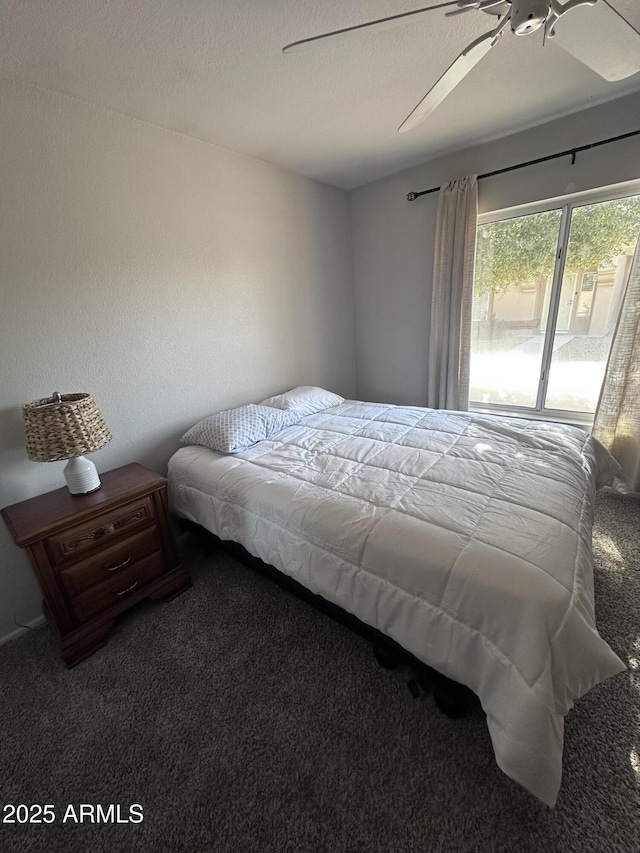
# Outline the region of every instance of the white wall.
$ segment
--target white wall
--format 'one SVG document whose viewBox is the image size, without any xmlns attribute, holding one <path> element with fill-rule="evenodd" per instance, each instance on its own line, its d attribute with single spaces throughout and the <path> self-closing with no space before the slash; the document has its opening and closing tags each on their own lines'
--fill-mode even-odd
<svg viewBox="0 0 640 853">
<path fill-rule="evenodd" d="M 92 392 L 114 435 L 112 444 L 92 456 L 100 472 L 136 460 L 162 473 L 180 435 L 190 424 L 213 411 L 262 398 L 298 384 L 318 384 L 345 395 L 354 395 L 353 319 L 346 194 L 258 161 L 24 84 L 0 80 L 0 507 L 63 485 L 62 463 L 36 464 L 26 459 L 20 405 L 53 392 Z M 14 619 L 28 623 L 40 614 L 40 594 L 24 553 L 13 544 L 4 525 L 0 523 L 0 639 L 15 631 Z"/>
<path fill-rule="evenodd" d="M 464 175 L 488 172 L 640 128 L 640 94 L 635 94 L 523 132 L 409 169 L 354 190 L 350 194 L 356 334 L 357 394 L 362 399 L 421 405 L 426 403 L 428 341 L 437 193 L 407 203 L 406 192 L 427 189 Z M 575 166 L 567 157 L 479 182 L 479 212 L 485 212 L 640 178 L 640 136 L 578 154 Z"/>
</svg>

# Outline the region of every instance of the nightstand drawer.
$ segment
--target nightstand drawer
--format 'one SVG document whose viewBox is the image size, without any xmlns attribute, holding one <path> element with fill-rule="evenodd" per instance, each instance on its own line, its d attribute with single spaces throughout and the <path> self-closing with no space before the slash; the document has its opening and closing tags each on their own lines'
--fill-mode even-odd
<svg viewBox="0 0 640 853">
<path fill-rule="evenodd" d="M 72 596 L 70 602 L 80 620 L 84 621 L 109 608 L 134 596 L 139 592 L 143 590 L 146 585 L 167 570 L 159 551 L 129 567 L 125 568 L 114 577 L 105 582 L 91 587 L 81 594 Z"/>
<path fill-rule="evenodd" d="M 101 583 L 122 573 L 124 569 L 131 567 L 147 556 L 161 549 L 162 545 L 157 527 L 155 526 L 129 537 L 106 549 L 89 557 L 85 560 L 62 570 L 60 574 L 65 585 L 71 595 L 77 595 L 93 585 Z"/>
<path fill-rule="evenodd" d="M 108 547 L 109 539 L 115 539 L 125 532 L 129 532 L 148 524 L 155 518 L 152 498 L 148 496 L 144 498 L 132 501 L 115 509 L 93 517 L 89 520 L 47 538 L 46 545 L 54 561 L 58 564 L 72 560 L 76 560 L 98 544 L 103 548 Z"/>
</svg>

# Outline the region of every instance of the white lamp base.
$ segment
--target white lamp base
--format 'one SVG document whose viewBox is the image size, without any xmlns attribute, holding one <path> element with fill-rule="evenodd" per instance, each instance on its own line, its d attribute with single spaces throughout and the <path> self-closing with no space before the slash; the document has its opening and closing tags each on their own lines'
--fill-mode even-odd
<svg viewBox="0 0 640 853">
<path fill-rule="evenodd" d="M 101 484 L 96 467 L 93 462 L 82 456 L 69 459 L 64 471 L 65 478 L 70 492 L 75 495 L 80 495 L 95 491 L 100 488 Z"/>
</svg>

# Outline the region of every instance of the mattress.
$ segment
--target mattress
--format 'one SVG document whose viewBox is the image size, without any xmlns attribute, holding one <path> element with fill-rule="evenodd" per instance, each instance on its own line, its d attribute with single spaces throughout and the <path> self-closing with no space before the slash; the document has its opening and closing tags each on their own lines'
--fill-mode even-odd
<svg viewBox="0 0 640 853">
<path fill-rule="evenodd" d="M 221 538 L 241 543 L 249 552 L 390 637 L 422 661 L 475 691 L 483 705 L 498 767 L 548 805 L 554 806 L 561 783 L 564 719 L 576 699 L 605 678 L 623 670 L 625 666 L 598 634 L 595 622 L 591 535 L 596 489 L 612 480 L 618 465 L 597 441 L 578 428 L 546 422 L 410 407 L 348 401 L 312 416 L 233 456 L 194 446 L 181 448 L 169 462 L 169 500 L 173 512 L 203 526 Z"/>
</svg>

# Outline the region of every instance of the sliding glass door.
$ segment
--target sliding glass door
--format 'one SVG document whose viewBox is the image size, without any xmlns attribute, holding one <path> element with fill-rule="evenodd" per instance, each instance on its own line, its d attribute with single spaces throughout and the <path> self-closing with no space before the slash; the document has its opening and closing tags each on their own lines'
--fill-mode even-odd
<svg viewBox="0 0 640 853">
<path fill-rule="evenodd" d="M 569 201 L 555 207 L 493 221 L 480 222 L 477 237 L 472 324 L 470 408 L 535 413 L 556 419 L 591 420 L 598 401 L 611 342 L 640 227 L 640 195 L 589 202 Z"/>
</svg>

